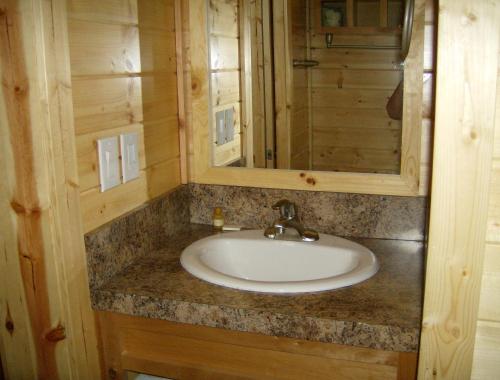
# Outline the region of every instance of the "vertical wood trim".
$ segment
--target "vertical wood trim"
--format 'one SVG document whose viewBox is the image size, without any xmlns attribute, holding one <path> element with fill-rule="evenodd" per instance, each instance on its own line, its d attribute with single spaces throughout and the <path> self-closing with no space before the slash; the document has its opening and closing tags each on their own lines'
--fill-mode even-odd
<svg viewBox="0 0 500 380">
<path fill-rule="evenodd" d="M 266 168 L 266 128 L 265 121 L 266 117 L 265 110 L 265 94 L 264 90 L 265 86 L 264 75 L 264 47 L 263 24 L 263 0 L 257 0 L 250 4 L 251 16 L 244 19 L 250 24 L 251 42 L 251 55 L 250 64 L 253 75 L 251 76 L 252 82 L 252 90 L 251 94 L 246 93 L 245 96 L 252 96 L 252 117 L 253 121 L 252 125 L 253 133 L 253 153 L 254 163 L 252 167 Z"/>
<path fill-rule="evenodd" d="M 277 1 L 273 1 L 273 14 L 274 56 L 275 67 L 281 68 L 274 71 L 275 85 L 275 117 L 276 139 L 276 167 L 279 169 L 289 169 L 291 156 L 290 147 L 291 139 L 290 135 L 291 119 L 291 98 L 293 90 L 292 85 L 292 72 L 290 50 L 290 25 L 288 4 L 289 0 L 281 0 Z"/>
<path fill-rule="evenodd" d="M 265 133 L 266 163 L 265 167 L 270 168 L 275 168 L 275 125 L 274 90 L 273 58 L 272 33 L 272 19 L 271 15 L 272 5 L 270 0 L 262 0 L 263 46 L 264 74 L 264 98 L 265 120 Z M 271 157 L 267 157 L 267 151 L 271 151 L 272 153 Z"/>
<path fill-rule="evenodd" d="M 5 135 L 9 136 L 15 175 L 11 197 L 9 215 L 15 219 L 17 224 L 17 244 L 22 281 L 24 285 L 26 305 L 29 314 L 36 355 L 37 375 L 43 378 L 58 377 L 54 346 L 48 344 L 43 338 L 44 332 L 51 329 L 51 320 L 45 259 L 45 245 L 41 222 L 43 214 L 47 213 L 39 199 L 35 171 L 34 132 L 34 117 L 43 115 L 32 115 L 30 92 L 36 93 L 37 81 L 29 75 L 34 75 L 29 56 L 25 53 L 35 46 L 35 38 L 39 43 L 41 35 L 37 37 L 39 24 L 32 25 L 32 30 L 23 30 L 23 22 L 29 21 L 34 22 L 35 14 L 17 1 L 5 1 L 5 22 L 0 33 L 0 46 L 4 102 L 6 110 L 7 128 Z M 37 51 L 43 60 L 45 51 Z M 33 4 L 40 13 L 39 4 Z M 14 320 L 14 325 L 18 322 Z"/>
<path fill-rule="evenodd" d="M 37 352 L 34 341 L 27 300 L 21 273 L 20 252 L 17 233 L 20 227 L 15 213 L 12 207 L 13 196 L 16 190 L 16 170 L 14 162 L 14 152 L 11 143 L 11 136 L 10 126 L 14 104 L 12 104 L 14 93 L 12 72 L 11 55 L 9 46 L 14 24 L 12 19 L 14 11 L 12 4 L 2 0 L 0 4 L 0 65 L 2 86 L 0 88 L 0 169 L 3 174 L 0 184 L 0 248 L 0 354 L 5 375 L 10 379 L 31 379 L 36 378 L 37 370 Z"/>
<path fill-rule="evenodd" d="M 437 378 L 442 379 L 470 379 L 483 263 L 493 142 L 495 102 L 499 45 L 500 10 L 495 1 L 441 0 L 440 5 L 438 39 L 436 122 L 428 256 L 419 368 L 419 379 Z"/>
<path fill-rule="evenodd" d="M 312 81 L 313 77 L 312 68 L 307 69 L 307 87 L 308 121 L 308 147 L 309 151 L 308 164 L 308 169 L 311 170 L 313 169 L 313 159 L 314 155 L 313 138 L 313 124 L 312 101 Z M 312 59 L 312 18 L 311 20 L 312 7 L 311 0 L 306 0 L 306 55 L 308 60 Z"/>
<path fill-rule="evenodd" d="M 256 127 L 254 117 L 255 113 L 253 112 L 255 105 L 253 104 L 254 82 L 258 77 L 258 73 L 254 71 L 252 66 L 255 37 L 253 27 L 253 20 L 255 16 L 255 2 L 250 3 L 249 1 L 239 0 L 239 37 L 240 68 L 241 66 L 240 78 L 241 114 L 242 119 L 240 124 L 242 141 L 241 149 L 242 155 L 245 159 L 245 166 L 248 168 L 254 168 L 254 130 Z"/>
<path fill-rule="evenodd" d="M 380 27 L 387 27 L 388 25 L 388 0 L 380 0 L 379 5 L 379 14 L 380 12 L 379 21 Z"/>
<path fill-rule="evenodd" d="M 191 61 L 191 88 L 192 130 L 193 151 L 191 156 L 190 165 L 192 169 L 192 178 L 194 182 L 204 172 L 206 167 L 211 165 L 211 157 L 210 146 L 207 142 L 209 141 L 210 118 L 209 95 L 208 46 L 207 35 L 207 5 L 205 0 L 191 0 L 189 3 L 189 19 L 190 41 L 189 45 Z"/>
<path fill-rule="evenodd" d="M 10 141 L 10 148 L 2 150 L 3 159 L 12 162 L 16 172 L 8 174 L 9 182 L 8 193 L 1 196 L 10 200 L 10 211 L 2 216 L 17 224 L 17 236 L 6 238 L 10 241 L 17 240 L 16 246 L 5 247 L 5 256 L 12 263 L 17 262 L 20 267 L 11 269 L 21 271 L 23 284 L 9 283 L 7 287 L 24 288 L 27 312 L 31 320 L 32 337 L 29 352 L 36 352 L 36 369 L 32 368 L 33 361 L 28 357 L 18 361 L 8 361 L 7 374 L 12 378 L 88 379 L 100 377 L 94 316 L 90 304 L 79 200 L 69 67 L 65 1 L 32 0 L 23 2 L 5 1 L 1 2 L 2 16 L 9 20 L 4 26 L 0 43 L 3 86 L 1 95 L 3 119 L 1 132 L 5 145 Z M 17 320 L 10 310 L 20 310 L 17 299 L 16 307 L 6 309 L 12 320 L 12 336 L 22 327 L 25 316 Z M 19 348 L 8 346 L 6 357 Z M 31 370 L 37 371 L 35 376 L 23 377 Z M 2 260 L 2 273 L 9 264 Z M 5 315 L 5 306 L 2 301 L 1 314 Z"/>
<path fill-rule="evenodd" d="M 175 0 L 174 6 L 175 12 L 175 28 L 176 50 L 177 83 L 178 101 L 178 116 L 180 160 L 180 168 L 181 184 L 188 184 L 187 146 L 186 135 L 187 123 L 185 105 L 184 82 L 183 72 L 184 68 L 183 39 L 182 16 L 182 0 Z"/>
<path fill-rule="evenodd" d="M 420 168 L 422 133 L 422 114 L 423 92 L 423 74 L 425 16 L 425 0 L 415 0 L 414 21 L 409 52 L 405 61 L 403 99 L 404 97 L 401 155 L 401 177 L 407 181 L 409 187 L 423 195 L 425 187 L 421 186 L 420 181 Z"/>
<path fill-rule="evenodd" d="M 347 0 L 346 3 L 347 24 L 348 27 L 354 27 L 355 25 L 355 11 L 354 0 Z"/>
</svg>

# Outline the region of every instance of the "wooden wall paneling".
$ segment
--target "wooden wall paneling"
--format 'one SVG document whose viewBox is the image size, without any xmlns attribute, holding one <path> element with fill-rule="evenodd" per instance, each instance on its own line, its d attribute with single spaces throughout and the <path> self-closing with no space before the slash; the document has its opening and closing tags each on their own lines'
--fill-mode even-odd
<svg viewBox="0 0 500 380">
<path fill-rule="evenodd" d="M 78 135 L 101 131 L 108 128 L 114 128 L 142 122 L 143 118 L 142 101 L 142 89 L 141 78 L 137 77 L 129 77 L 115 76 L 117 77 L 95 78 L 87 78 L 83 79 L 73 77 L 73 100 L 75 124 L 75 133 Z"/>
<path fill-rule="evenodd" d="M 169 0 L 127 0 L 130 1 L 136 1 L 138 10 L 138 24 L 140 29 L 160 29 L 174 31 L 175 23 L 175 1 Z M 170 40 L 170 44 L 174 41 Z M 163 41 L 164 44 L 167 41 Z"/>
<path fill-rule="evenodd" d="M 474 355 L 472 373 L 470 379 L 475 380 L 494 379 L 498 376 L 500 368 L 499 360 L 500 348 L 500 323 L 497 321 L 490 321 L 478 320 L 477 324 L 474 349 Z"/>
<path fill-rule="evenodd" d="M 247 145 L 242 138 L 247 131 L 242 129 L 240 124 L 242 120 L 246 123 L 249 123 L 241 117 L 245 107 L 241 107 L 241 95 L 244 91 L 245 79 L 244 61 L 240 58 L 240 49 L 243 49 L 241 38 L 240 9 L 238 0 L 225 1 L 218 0 L 208 3 L 208 22 L 210 67 L 211 113 L 212 113 L 211 134 L 213 142 L 210 146 L 212 157 L 211 161 L 216 166 L 224 166 L 233 162 L 246 155 Z M 219 146 L 215 145 L 215 113 L 220 110 L 231 109 L 235 110 L 235 131 L 234 140 Z"/>
<path fill-rule="evenodd" d="M 145 172 L 141 171 L 138 179 L 129 182 L 101 193 L 99 188 L 94 188 L 81 192 L 81 213 L 83 221 L 83 228 L 86 233 L 112 220 L 142 204 L 148 200 L 148 186 Z"/>
<path fill-rule="evenodd" d="M 500 322 L 500 300 L 498 296 L 500 293 L 500 246 L 499 242 L 492 242 L 486 244 L 485 250 L 483 275 L 481 284 L 480 307 L 479 305 L 478 319 L 485 321 L 491 321 Z M 499 173 L 492 173 L 492 177 L 497 177 Z"/>
<path fill-rule="evenodd" d="M 175 189 L 181 182 L 180 161 L 179 156 L 171 159 L 146 167 L 147 192 L 148 200 L 158 197 L 171 189 Z"/>
<path fill-rule="evenodd" d="M 5 191 L 0 199 L 9 201 L 8 211 L 2 214 L 2 226 L 12 227 L 1 231 L 14 234 L 1 238 L 5 244 L 1 262 L 2 281 L 9 280 L 0 287 L 9 291 L 7 295 L 2 292 L 1 315 L 7 323 L 6 330 L 2 329 L 2 354 L 8 378 L 22 379 L 41 378 L 83 379 L 100 377 L 96 332 L 90 303 L 82 229 L 80 219 L 78 181 L 71 97 L 65 2 L 37 1 L 6 1 L 2 3 L 2 25 L 0 41 L 0 57 L 3 81 L 1 96 L 1 132 L 3 147 L 0 161 L 13 173 L 6 173 Z"/>
<path fill-rule="evenodd" d="M 145 27 L 140 26 L 140 53 L 141 71 L 144 73 L 176 73 L 176 36 L 174 28 L 174 24 L 171 27 L 163 29 L 148 29 Z"/>
<path fill-rule="evenodd" d="M 489 194 L 488 216 L 483 268 L 477 326 L 475 341 L 472 374 L 471 379 L 482 379 L 495 378 L 500 372 L 500 321 L 500 300 L 498 296 L 500 292 L 500 236 L 498 232 L 498 216 L 500 193 L 500 154 L 497 143 L 500 135 L 500 57 L 498 61 L 499 67 L 497 79 L 495 122 L 495 136 L 493 150 L 493 163 L 491 169 L 491 178 Z M 497 26 L 500 20 L 497 13 Z"/>
<path fill-rule="evenodd" d="M 97 75 L 131 73 L 137 73 L 141 71 L 141 63 L 139 37 L 139 31 L 136 25 L 124 24 L 115 24 L 85 20 L 71 19 L 69 26 L 69 32 L 71 37 L 70 50 L 72 75 Z"/>
<path fill-rule="evenodd" d="M 144 121 L 144 132 L 145 150 L 147 154 L 144 159 L 146 168 L 147 167 L 176 158 L 180 158 L 180 148 L 178 143 L 179 139 L 178 122 L 178 118 L 175 116 L 170 116 L 163 119 L 148 122 Z"/>
<path fill-rule="evenodd" d="M 82 0 L 67 0 L 67 13 L 69 18 L 73 19 L 92 20 L 98 22 L 113 22 L 123 24 L 136 24 L 138 16 L 137 0 L 122 0 L 112 1 L 90 0 L 80 1 Z"/>
<path fill-rule="evenodd" d="M 468 379 L 471 375 L 475 341 L 476 345 L 474 378 L 489 373 L 497 376 L 499 369 L 489 355 L 499 348 L 498 342 L 494 340 L 495 322 L 483 329 L 482 321 L 477 326 L 485 244 L 489 208 L 488 193 L 491 179 L 496 178 L 492 169 L 496 85 L 498 73 L 500 10 L 494 2 L 487 1 L 443 0 L 439 5 L 438 38 L 436 116 L 435 144 L 433 162 L 432 196 L 422 332 L 419 365 L 419 378 Z M 496 366 L 496 372 L 488 372 Z"/>
<path fill-rule="evenodd" d="M 120 0 L 107 4 L 99 4 L 92 0 L 69 0 L 69 40 L 72 76 L 74 84 L 75 129 L 77 137 L 82 204 L 85 231 L 98 226 L 136 207 L 155 196 L 166 192 L 181 183 L 180 171 L 181 159 L 181 137 L 179 133 L 180 115 L 178 110 L 177 41 L 180 31 L 176 34 L 175 0 L 134 1 Z M 95 146 L 97 138 L 131 131 L 139 132 L 141 141 L 140 154 L 141 174 L 136 183 L 118 186 L 109 194 L 99 194 Z M 119 201 L 127 201 L 125 205 L 118 205 Z"/>
<path fill-rule="evenodd" d="M 365 135 L 357 133 L 357 146 L 349 146 L 350 150 L 345 150 L 345 146 L 337 146 L 334 137 L 330 138 L 330 149 L 325 150 L 325 141 L 314 138 L 327 136 L 330 130 L 332 135 L 339 136 L 340 131 L 344 131 L 346 140 L 351 134 L 350 126 L 359 131 L 363 128 L 370 129 L 374 127 L 386 129 L 390 133 L 389 129 L 399 128 L 399 136 L 402 132 L 401 122 L 391 119 L 385 110 L 388 99 L 403 78 L 403 71 L 400 67 L 399 49 L 356 49 L 326 48 L 322 28 L 312 25 L 312 57 L 321 63 L 312 69 L 312 141 L 313 151 L 319 150 L 313 154 L 312 167 L 317 170 L 342 170 L 363 172 L 399 174 L 400 170 L 402 137 L 394 148 L 393 139 L 385 140 L 381 137 L 380 142 L 387 141 L 387 146 L 376 146 L 381 155 L 379 160 L 376 156 L 377 151 L 372 143 L 374 131 L 367 130 L 367 139 L 365 149 L 360 149 Z M 380 34 L 357 34 L 353 28 L 350 35 L 335 35 L 335 42 L 339 44 L 355 45 L 398 46 L 400 37 L 397 32 Z M 387 1 L 358 4 L 354 14 L 358 15 L 356 22 L 368 27 L 371 22 L 387 24 L 388 6 Z M 417 45 L 413 57 L 419 57 L 421 46 L 418 42 L 423 25 L 416 24 L 417 31 L 413 37 L 413 45 Z M 364 114 L 373 114 L 376 109 L 378 118 L 361 123 L 355 122 Z M 377 8 L 379 18 L 373 18 L 373 12 L 367 12 L 366 6 Z M 417 15 L 419 21 L 423 20 L 423 3 Z M 328 117 L 340 113 L 345 116 L 341 119 Z M 364 17 L 362 12 L 370 13 L 370 17 Z M 320 3 L 314 2 L 312 6 L 317 7 Z M 419 108 L 418 104 L 413 101 L 414 107 Z M 414 67 L 420 66 L 417 61 Z M 381 135 L 387 132 L 380 130 Z M 355 120 L 348 120 L 351 116 Z"/>
</svg>

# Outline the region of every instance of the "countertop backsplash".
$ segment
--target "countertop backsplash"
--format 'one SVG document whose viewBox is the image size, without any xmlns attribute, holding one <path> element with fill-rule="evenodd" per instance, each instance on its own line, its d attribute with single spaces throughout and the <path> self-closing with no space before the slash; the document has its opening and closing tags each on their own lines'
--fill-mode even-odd
<svg viewBox="0 0 500 380">
<path fill-rule="evenodd" d="M 91 288 L 99 287 L 108 279 L 132 263 L 138 258 L 164 247 L 168 244 L 169 239 L 179 231 L 184 229 L 190 222 L 189 206 L 190 200 L 189 190 L 187 186 L 180 186 L 172 192 L 153 200 L 130 212 L 85 235 L 85 243 L 87 254 L 87 262 L 89 274 L 89 283 Z"/>
<path fill-rule="evenodd" d="M 319 192 L 285 190 L 213 185 L 192 184 L 181 186 L 173 191 L 142 206 L 85 235 L 90 288 L 95 288 L 100 286 L 110 278 L 144 255 L 167 246 L 170 238 L 178 232 L 184 230 L 189 223 L 212 224 L 213 207 L 220 206 L 223 210 L 226 224 L 234 224 L 249 228 L 264 228 L 271 224 L 279 215 L 271 207 L 276 201 L 285 198 L 297 203 L 300 218 L 305 226 L 315 229 L 319 232 L 332 234 L 345 237 L 389 239 L 422 241 L 424 237 L 426 201 L 426 197 L 405 197 Z"/>
<path fill-rule="evenodd" d="M 219 206 L 223 209 L 226 224 L 233 224 L 251 228 L 266 228 L 279 216 L 272 206 L 276 201 L 285 198 L 297 204 L 299 217 L 306 227 L 315 229 L 319 232 L 348 237 L 424 241 L 427 197 L 410 197 L 303 191 L 213 185 L 190 184 L 191 197 L 190 210 L 192 223 L 211 224 L 213 207 Z"/>
</svg>

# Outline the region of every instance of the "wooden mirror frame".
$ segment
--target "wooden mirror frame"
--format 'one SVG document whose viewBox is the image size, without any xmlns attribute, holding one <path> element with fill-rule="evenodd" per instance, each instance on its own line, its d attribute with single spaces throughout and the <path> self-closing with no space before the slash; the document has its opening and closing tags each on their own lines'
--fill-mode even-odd
<svg viewBox="0 0 500 380">
<path fill-rule="evenodd" d="M 400 174 L 385 174 L 291 170 L 224 167 L 210 167 L 211 155 L 209 143 L 210 109 L 207 20 L 207 0 L 191 0 L 189 4 L 189 10 L 184 19 L 190 36 L 185 35 L 185 44 L 186 65 L 184 74 L 187 121 L 189 145 L 188 149 L 189 181 L 195 183 L 303 190 L 408 196 L 426 195 L 428 188 L 428 168 L 421 168 L 422 130 L 423 67 L 424 43 L 425 0 L 415 0 L 414 21 L 410 50 L 407 57 L 404 70 L 405 82 Z M 276 6 L 285 7 L 285 0 L 275 0 Z M 277 118 L 284 116 L 276 114 Z"/>
</svg>

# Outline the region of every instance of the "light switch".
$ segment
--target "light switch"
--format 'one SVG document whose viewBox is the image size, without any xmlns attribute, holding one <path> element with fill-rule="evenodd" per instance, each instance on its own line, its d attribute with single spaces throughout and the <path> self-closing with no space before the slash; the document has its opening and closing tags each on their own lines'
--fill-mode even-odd
<svg viewBox="0 0 500 380">
<path fill-rule="evenodd" d="M 218 146 L 222 145 L 226 142 L 225 139 L 225 111 L 219 111 L 215 113 L 216 125 L 216 145 Z"/>
<path fill-rule="evenodd" d="M 130 133 L 128 134 L 121 134 L 120 137 L 121 152 L 122 158 L 122 174 L 124 183 L 128 182 L 139 177 L 139 161 L 138 142 L 139 138 L 138 133 Z"/>
<path fill-rule="evenodd" d="M 225 142 L 229 142 L 234 140 L 234 108 L 230 108 L 225 110 Z"/>
<path fill-rule="evenodd" d="M 120 177 L 119 154 L 118 137 L 110 137 L 97 140 L 98 149 L 99 167 L 100 183 L 101 193 L 120 184 L 121 182 Z"/>
</svg>

